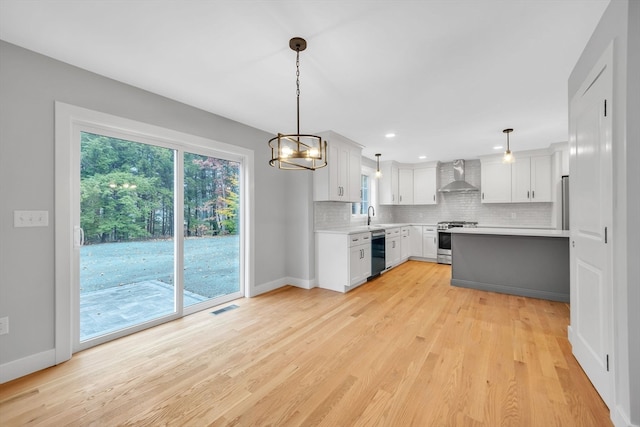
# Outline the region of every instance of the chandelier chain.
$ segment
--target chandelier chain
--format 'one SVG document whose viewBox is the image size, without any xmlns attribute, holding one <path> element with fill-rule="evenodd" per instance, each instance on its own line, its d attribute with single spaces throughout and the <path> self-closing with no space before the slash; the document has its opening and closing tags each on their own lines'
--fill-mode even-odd
<svg viewBox="0 0 640 427">
<path fill-rule="evenodd" d="M 299 78 L 300 74 L 299 65 L 299 49 L 296 49 L 297 54 L 296 57 L 296 87 L 297 89 L 296 92 L 298 98 L 300 95 L 300 83 Z"/>
<path fill-rule="evenodd" d="M 297 135 L 298 143 L 300 140 L 300 83 L 299 78 L 300 74 L 299 65 L 299 56 L 300 50 L 299 45 L 296 50 L 296 88 L 297 100 L 296 104 L 297 112 Z"/>
</svg>

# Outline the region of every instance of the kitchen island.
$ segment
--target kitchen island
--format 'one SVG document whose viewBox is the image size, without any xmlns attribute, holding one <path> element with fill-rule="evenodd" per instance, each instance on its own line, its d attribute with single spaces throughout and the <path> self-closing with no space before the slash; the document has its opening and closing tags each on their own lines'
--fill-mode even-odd
<svg viewBox="0 0 640 427">
<path fill-rule="evenodd" d="M 462 287 L 565 302 L 569 302 L 569 232 L 561 230 L 502 228 L 451 228 L 452 248 L 452 285 Z"/>
</svg>

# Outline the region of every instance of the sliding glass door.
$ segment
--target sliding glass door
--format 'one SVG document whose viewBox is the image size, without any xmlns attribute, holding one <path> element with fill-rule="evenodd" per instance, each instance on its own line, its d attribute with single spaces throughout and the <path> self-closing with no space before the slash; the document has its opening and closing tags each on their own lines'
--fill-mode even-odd
<svg viewBox="0 0 640 427">
<path fill-rule="evenodd" d="M 227 158 L 203 147 L 197 150 L 185 150 L 178 144 L 159 143 L 143 138 L 127 138 L 117 133 L 93 128 L 79 132 L 80 143 L 78 192 L 80 235 L 77 254 L 77 324 L 76 350 L 81 349 L 242 296 L 241 265 L 241 199 L 242 162 L 233 158 Z"/>
<path fill-rule="evenodd" d="M 80 342 L 140 324 L 175 313 L 174 280 L 175 249 L 174 238 L 174 170 L 175 150 L 81 131 L 80 184 L 80 221 L 83 237 L 80 253 L 79 289 L 80 315 Z"/>
<path fill-rule="evenodd" d="M 184 243 L 183 272 L 184 286 L 183 303 L 185 307 L 239 293 L 241 289 L 240 278 L 240 170 L 240 162 L 186 152 L 184 156 L 184 190 L 183 201 Z"/>
</svg>

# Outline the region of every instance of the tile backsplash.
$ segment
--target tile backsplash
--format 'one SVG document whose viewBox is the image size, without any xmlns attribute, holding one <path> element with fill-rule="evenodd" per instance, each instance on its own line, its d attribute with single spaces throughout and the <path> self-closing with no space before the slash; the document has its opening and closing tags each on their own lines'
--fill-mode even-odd
<svg viewBox="0 0 640 427">
<path fill-rule="evenodd" d="M 415 223 L 434 224 L 440 221 L 448 220 L 467 221 L 476 221 L 482 226 L 552 228 L 553 203 L 529 203 L 485 204 L 481 203 L 480 192 L 468 193 L 438 193 L 438 205 L 384 205 L 377 208 L 373 223 Z M 351 204 L 339 202 L 314 202 L 315 228 L 320 229 L 366 224 L 366 217 L 352 217 L 351 212 Z M 466 160 L 465 165 L 466 181 L 480 189 L 480 160 Z M 439 177 L 441 186 L 453 181 L 453 163 L 441 163 L 439 171 Z"/>
</svg>

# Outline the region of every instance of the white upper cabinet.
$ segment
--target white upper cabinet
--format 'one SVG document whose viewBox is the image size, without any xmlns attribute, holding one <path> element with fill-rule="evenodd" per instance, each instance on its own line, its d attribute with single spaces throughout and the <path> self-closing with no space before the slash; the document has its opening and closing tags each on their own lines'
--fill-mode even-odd
<svg viewBox="0 0 640 427">
<path fill-rule="evenodd" d="M 414 173 L 413 169 L 401 168 L 398 171 L 398 185 L 399 191 L 398 204 L 405 205 L 410 205 L 414 204 Z"/>
<path fill-rule="evenodd" d="M 494 157 L 482 159 L 481 168 L 481 202 L 486 203 L 513 203 L 548 202 L 552 201 L 551 183 L 552 179 L 552 167 L 551 156 L 546 154 L 536 154 L 516 153 L 514 162 L 510 164 L 502 163 L 502 157 Z"/>
<path fill-rule="evenodd" d="M 379 193 L 379 204 L 384 205 L 393 205 L 398 204 L 399 198 L 398 165 L 394 162 L 383 162 L 380 164 L 381 176 L 378 181 Z"/>
<path fill-rule="evenodd" d="M 438 178 L 438 162 L 425 163 L 422 165 L 412 165 L 400 166 L 396 163 L 391 161 L 381 163 L 381 169 L 382 175 L 379 181 L 379 196 L 380 204 L 387 205 L 414 205 L 437 204 Z"/>
<path fill-rule="evenodd" d="M 360 201 L 360 190 L 361 156 L 362 146 L 334 132 L 324 132 L 319 135 L 327 140 L 327 147 L 328 151 L 326 167 L 318 169 L 313 172 L 314 194 L 314 201 L 332 201 L 355 202 Z"/>
<path fill-rule="evenodd" d="M 531 156 L 531 180 L 532 202 L 552 202 L 552 165 L 551 156 L 544 155 L 546 156 Z"/>
<path fill-rule="evenodd" d="M 518 157 L 512 165 L 512 202 L 551 202 L 551 156 L 543 155 L 542 156 Z"/>
<path fill-rule="evenodd" d="M 530 176 L 531 170 L 529 157 L 523 158 L 519 156 L 511 165 L 511 201 L 516 203 L 521 202 L 530 202 Z"/>
<path fill-rule="evenodd" d="M 481 199 L 482 203 L 511 203 L 511 165 L 503 163 L 501 158 L 494 158 L 492 159 L 482 160 L 481 167 Z"/>
<path fill-rule="evenodd" d="M 348 184 L 350 199 L 351 202 L 361 202 L 361 192 L 362 158 L 361 149 L 353 148 L 349 150 L 350 155 L 349 157 L 348 180 Z"/>
<path fill-rule="evenodd" d="M 430 167 L 413 169 L 414 185 L 414 198 L 413 203 L 416 205 L 422 205 L 437 204 L 438 177 L 438 170 L 437 166 L 432 166 Z"/>
</svg>

